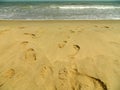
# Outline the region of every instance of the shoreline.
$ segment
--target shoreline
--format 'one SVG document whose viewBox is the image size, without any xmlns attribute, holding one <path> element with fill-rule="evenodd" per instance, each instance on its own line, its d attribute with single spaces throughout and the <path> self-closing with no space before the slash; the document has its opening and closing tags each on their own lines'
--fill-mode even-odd
<svg viewBox="0 0 120 90">
<path fill-rule="evenodd" d="M 87 19 L 86 20 L 82 19 L 84 20 L 80 19 L 81 20 L 77 19 L 79 20 L 75 19 L 63 19 L 65 20 L 59 19 L 51 19 L 49 20 L 50 19 L 46 20 L 39 19 L 41 20 L 37 19 L 39 20 L 34 20 L 30 19 L 32 20 L 27 19 L 29 20 L 25 19 L 27 20 L 23 19 L 14 19 L 16 20 L 12 19 L 7 19 L 9 20 L 4 19 L 0 19 L 0 21 L 120 21 L 120 19 L 116 20 L 118 19 L 109 19 L 111 20 L 107 19 L 106 20 L 104 19 L 99 19 L 101 20 L 97 19 L 99 20 L 95 19 L 89 19 L 91 20 Z"/>
<path fill-rule="evenodd" d="M 88 23 L 92 22 L 93 23 L 97 22 L 98 23 L 99 22 L 104 24 L 105 23 L 110 23 L 111 25 L 114 24 L 110 22 L 112 22 L 119 23 L 120 21 L 120 20 L 0 20 L 0 23 L 4 22 L 8 23 L 7 22 L 13 23 L 16 22 L 20 22 L 18 23 L 23 22 L 30 22 L 28 23 L 36 22 L 34 23 L 42 22 L 40 23 L 45 22 L 55 22 L 60 23 L 65 22 L 66 23 L 73 22 L 78 23 L 76 22 L 82 23 L 80 22 Z"/>
</svg>

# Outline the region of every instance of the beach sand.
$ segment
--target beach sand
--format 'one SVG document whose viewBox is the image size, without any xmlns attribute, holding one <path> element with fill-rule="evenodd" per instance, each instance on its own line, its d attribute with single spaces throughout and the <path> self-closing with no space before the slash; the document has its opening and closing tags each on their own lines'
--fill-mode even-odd
<svg viewBox="0 0 120 90">
<path fill-rule="evenodd" d="M 0 90 L 120 90 L 120 21 L 0 21 Z"/>
</svg>

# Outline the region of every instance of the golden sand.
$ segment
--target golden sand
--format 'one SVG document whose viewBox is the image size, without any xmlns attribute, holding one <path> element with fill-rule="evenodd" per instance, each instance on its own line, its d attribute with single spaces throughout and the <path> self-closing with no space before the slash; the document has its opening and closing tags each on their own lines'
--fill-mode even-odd
<svg viewBox="0 0 120 90">
<path fill-rule="evenodd" d="M 0 90 L 120 90 L 120 21 L 0 21 Z"/>
</svg>

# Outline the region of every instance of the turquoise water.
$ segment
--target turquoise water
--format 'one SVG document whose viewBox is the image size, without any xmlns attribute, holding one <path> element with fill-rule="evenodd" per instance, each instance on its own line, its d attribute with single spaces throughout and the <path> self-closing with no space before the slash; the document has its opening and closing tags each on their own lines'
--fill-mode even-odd
<svg viewBox="0 0 120 90">
<path fill-rule="evenodd" d="M 84 20 L 88 19 L 93 20 L 102 20 L 115 19 L 120 20 L 120 3 L 119 1 L 113 2 L 115 1 L 103 2 L 104 1 L 100 2 L 93 1 L 91 2 L 85 1 L 67 2 L 67 1 L 62 2 L 58 1 L 60 2 L 8 2 L 4 3 L 2 1 L 0 4 L 0 19 L 13 19 L 11 20 L 18 19 L 35 20 L 56 20 L 60 19 L 71 20 Z"/>
</svg>

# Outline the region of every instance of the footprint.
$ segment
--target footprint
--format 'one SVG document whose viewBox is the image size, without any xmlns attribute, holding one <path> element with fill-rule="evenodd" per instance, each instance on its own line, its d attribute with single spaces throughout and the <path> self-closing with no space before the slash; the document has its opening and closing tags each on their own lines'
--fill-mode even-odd
<svg viewBox="0 0 120 90">
<path fill-rule="evenodd" d="M 99 27 L 96 25 L 94 25 L 94 27 Z"/>
<path fill-rule="evenodd" d="M 11 68 L 12 69 L 10 69 L 6 71 L 1 75 L 0 76 L 0 87 L 2 87 L 9 79 L 13 78 L 15 74 L 15 70 Z"/>
<path fill-rule="evenodd" d="M 69 81 L 68 72 L 66 68 L 64 66 L 62 69 L 62 67 L 58 69 L 56 81 L 54 82 L 56 82 L 55 85 L 56 86 L 55 89 L 58 90 L 72 90 L 68 88 L 70 88 L 69 82 L 70 83 Z"/>
<path fill-rule="evenodd" d="M 21 27 L 23 26 L 17 28 L 21 29 L 24 29 L 26 27 Z"/>
<path fill-rule="evenodd" d="M 1 87 L 5 84 L 3 83 L 1 83 L 0 86 Z"/>
<path fill-rule="evenodd" d="M 32 33 L 24 33 L 24 35 L 27 35 L 32 37 L 32 38 L 36 37 L 36 35 Z"/>
<path fill-rule="evenodd" d="M 59 70 L 58 74 L 58 78 L 61 80 L 66 80 L 67 78 L 68 72 L 66 68 L 62 68 L 64 69 Z"/>
<path fill-rule="evenodd" d="M 6 30 L 1 30 L 0 33 L 1 34 L 5 33 L 11 30 L 4 29 Z"/>
<path fill-rule="evenodd" d="M 28 47 L 26 46 L 30 43 L 27 41 L 23 41 L 21 42 L 20 43 L 20 47 L 23 51 L 24 50 Z"/>
<path fill-rule="evenodd" d="M 36 61 L 36 54 L 34 49 L 32 48 L 30 48 L 26 50 L 25 53 L 25 59 L 27 62 L 31 62 Z"/>
<path fill-rule="evenodd" d="M 4 77 L 7 78 L 12 78 L 15 74 L 15 70 L 14 69 L 10 69 L 4 73 Z"/>
<path fill-rule="evenodd" d="M 67 41 L 62 41 L 65 43 L 67 43 Z"/>
<path fill-rule="evenodd" d="M 69 33 L 74 33 L 76 32 L 72 30 L 68 30 L 71 32 Z"/>
<path fill-rule="evenodd" d="M 64 41 L 58 44 L 59 49 L 60 48 L 62 48 L 66 45 L 67 41 Z"/>
<path fill-rule="evenodd" d="M 50 76 L 53 72 L 52 68 L 49 66 L 43 65 L 40 70 L 40 75 L 43 79 L 47 79 L 48 76 L 49 78 L 49 74 Z"/>
<path fill-rule="evenodd" d="M 78 45 L 73 45 L 74 49 L 78 52 L 80 50 L 80 46 Z"/>
<path fill-rule="evenodd" d="M 28 44 L 30 42 L 26 41 L 21 42 L 21 45 L 25 45 L 24 46 Z"/>
<path fill-rule="evenodd" d="M 63 43 L 59 43 L 58 46 L 60 48 L 62 48 L 66 45 Z"/>
<path fill-rule="evenodd" d="M 108 26 L 104 26 L 104 28 L 111 28 Z"/>
<path fill-rule="evenodd" d="M 72 57 L 76 55 L 79 51 L 80 50 L 80 46 L 78 45 L 73 45 L 74 50 L 75 50 L 74 54 L 70 55 L 70 57 Z"/>
</svg>

